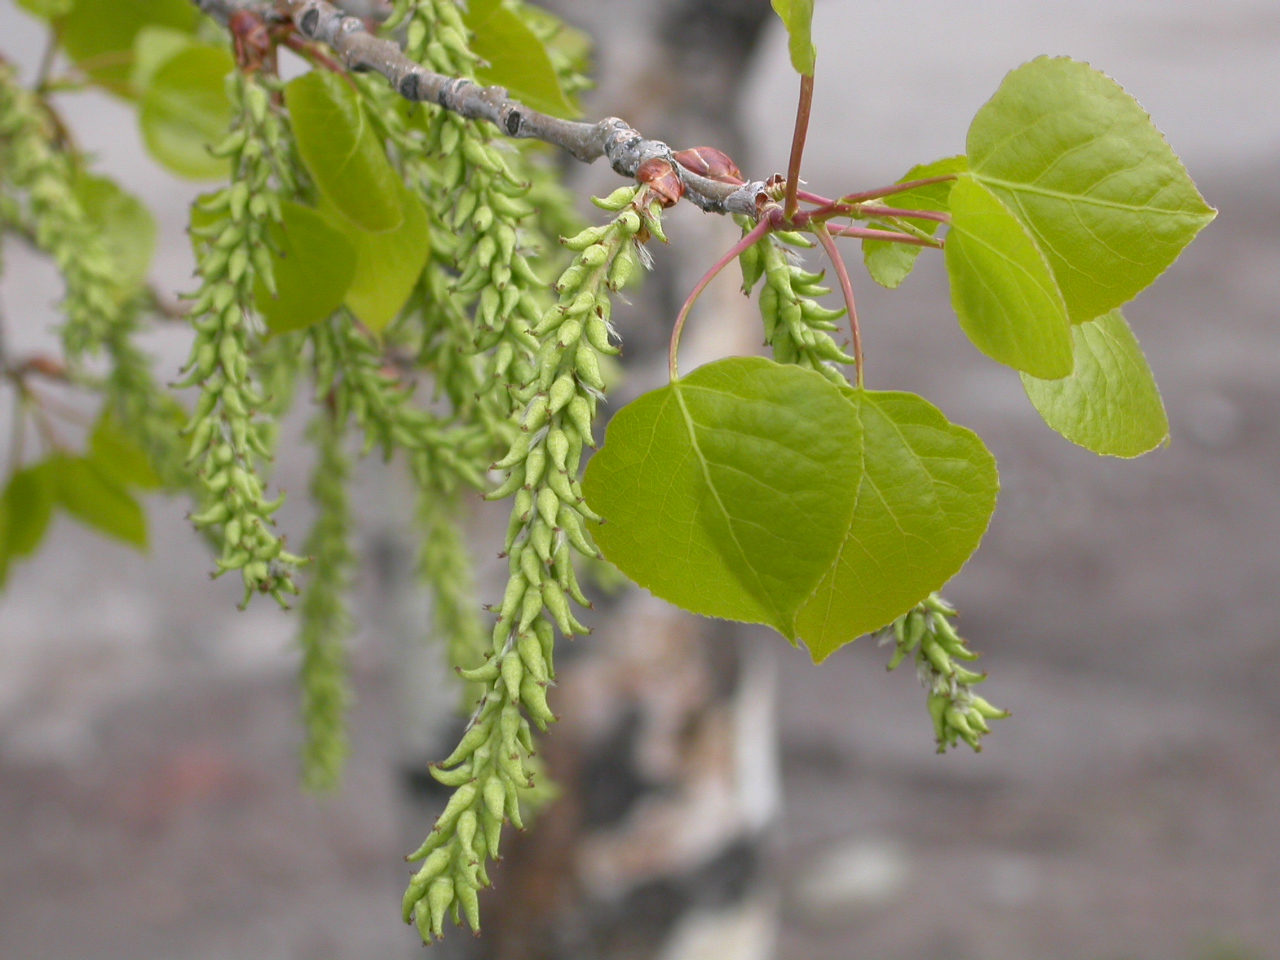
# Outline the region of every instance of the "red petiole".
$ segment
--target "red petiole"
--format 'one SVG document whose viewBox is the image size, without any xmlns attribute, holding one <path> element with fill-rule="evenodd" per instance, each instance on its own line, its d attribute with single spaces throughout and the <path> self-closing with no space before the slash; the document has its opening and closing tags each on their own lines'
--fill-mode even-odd
<svg viewBox="0 0 1280 960">
<path fill-rule="evenodd" d="M 685 323 L 694 304 L 709 284 L 728 264 L 756 242 L 773 228 L 772 217 L 761 217 L 760 221 L 717 261 L 698 282 L 683 305 L 673 328 L 669 348 L 669 377 L 672 382 L 678 379 L 677 358 L 680 340 Z"/>
<path fill-rule="evenodd" d="M 819 223 L 813 230 L 832 263 L 833 268 L 838 278 L 849 316 L 855 365 L 856 386 L 860 389 L 864 387 L 864 361 L 859 322 L 851 282 L 847 268 L 825 223 Z"/>
</svg>

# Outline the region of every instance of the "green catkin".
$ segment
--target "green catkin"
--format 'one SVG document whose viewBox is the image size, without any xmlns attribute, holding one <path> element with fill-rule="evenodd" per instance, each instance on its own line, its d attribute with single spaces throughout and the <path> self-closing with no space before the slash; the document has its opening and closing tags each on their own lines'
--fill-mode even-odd
<svg viewBox="0 0 1280 960">
<path fill-rule="evenodd" d="M 890 670 L 896 669 L 908 656 L 914 656 L 918 677 L 927 691 L 929 712 L 933 720 L 938 753 L 942 753 L 962 740 L 977 752 L 981 752 L 981 739 L 989 730 L 988 720 L 1006 718 L 1010 713 L 995 707 L 973 692 L 973 686 L 985 680 L 987 674 L 969 670 L 954 661 L 974 661 L 978 656 L 968 649 L 951 622 L 957 611 L 935 592 L 880 633 L 880 645 L 894 643 L 894 653 L 888 666 Z"/>
<path fill-rule="evenodd" d="M 52 256 L 65 281 L 66 295 L 60 307 L 66 318 L 60 330 L 66 355 L 71 361 L 98 350 L 120 321 L 122 312 L 121 294 L 108 251 L 94 229 L 75 193 L 75 169 L 72 152 L 58 143 L 58 133 L 51 118 L 35 94 L 21 87 L 11 67 L 0 63 L 0 142 L 3 152 L 3 176 L 24 193 L 28 201 L 27 215 L 35 245 Z"/>
<path fill-rule="evenodd" d="M 51 255 L 63 276 L 66 292 L 62 307 L 66 319 L 60 331 L 67 357 L 73 362 L 104 347 L 111 365 L 101 383 L 77 370 L 77 380 L 102 387 L 106 403 L 126 435 L 147 453 L 166 490 L 190 488 L 193 474 L 184 466 L 184 452 L 177 432 L 186 416 L 179 405 L 154 379 L 151 359 L 132 343 L 142 316 L 150 307 L 149 296 L 122 288 L 108 251 L 77 197 L 75 183 L 82 160 L 67 144 L 61 143 L 51 115 L 37 96 L 21 87 L 9 66 L 0 66 L 0 165 L 4 178 L 27 199 L 24 205 L 11 198 L 6 220 L 27 233 L 38 247 Z"/>
<path fill-rule="evenodd" d="M 271 457 L 269 431 L 262 429 L 260 412 L 268 400 L 256 385 L 249 352 L 257 330 L 252 304 L 254 277 L 272 289 L 267 233 L 270 222 L 279 220 L 280 195 L 294 191 L 293 173 L 287 157 L 274 146 L 287 142 L 284 119 L 272 104 L 271 81 L 261 75 L 235 72 L 229 77 L 228 89 L 234 108 L 233 132 L 215 153 L 227 156 L 231 166 L 231 184 L 198 203 L 213 221 L 203 231 L 196 264 L 201 283 L 189 315 L 196 332 L 184 384 L 201 388 L 196 414 L 183 430 L 189 442 L 188 460 L 195 465 L 205 489 L 204 508 L 191 519 L 200 529 L 221 528 L 221 554 L 217 560 L 218 574 L 238 569 L 244 583 L 243 607 L 255 593 L 268 594 L 287 607 L 286 595 L 297 593 L 292 570 L 305 560 L 284 550 L 284 539 L 275 532 L 272 516 L 284 499 L 267 500 L 256 464 Z"/>
<path fill-rule="evenodd" d="M 299 644 L 302 654 L 300 681 L 305 736 L 301 751 L 302 782 L 307 789 L 321 791 L 334 789 L 339 782 L 348 750 L 345 717 L 350 700 L 346 648 L 353 626 L 345 598 L 351 583 L 356 558 L 350 543 L 352 526 L 348 496 L 350 469 L 344 446 L 345 434 L 339 421 L 328 411 L 320 412 L 309 433 L 319 452 L 310 483 L 310 495 L 317 512 L 305 548 L 312 561 L 309 579 L 300 604 Z"/>
<path fill-rule="evenodd" d="M 484 486 L 483 465 L 490 447 L 484 429 L 461 422 L 451 423 L 412 402 L 412 393 L 394 373 L 387 373 L 384 356 L 376 340 L 354 322 L 344 309 L 329 320 L 312 328 L 311 336 L 315 361 L 317 397 L 331 397 L 340 419 L 353 418 L 365 437 L 365 452 L 378 446 L 388 460 L 398 447 L 407 453 L 411 470 L 423 486 L 436 485 L 451 492 L 461 484 L 478 489 Z"/>
<path fill-rule="evenodd" d="M 831 292 L 820 285 L 823 276 L 809 273 L 793 263 L 782 241 L 769 233 L 741 256 L 745 290 L 749 293 L 762 276 L 765 281 L 758 300 L 765 331 L 765 342 L 772 347 L 775 360 L 815 370 L 839 386 L 848 383 L 837 366 L 854 363 L 854 358 L 839 347 L 828 331 L 839 329 L 836 321 L 844 315 L 844 310 L 830 310 L 821 306 L 814 298 Z M 743 223 L 744 229 L 751 225 Z"/>
<path fill-rule="evenodd" d="M 529 787 L 532 771 L 530 719 L 541 730 L 555 719 L 546 699 L 547 686 L 554 673 L 550 644 L 553 627 L 570 636 L 586 631 L 570 610 L 568 596 L 582 597 L 571 563 L 554 561 L 570 525 L 578 535 L 569 541 L 596 555 L 583 530 L 583 502 L 577 478 L 560 469 L 548 451 L 549 437 L 580 430 L 567 405 L 553 413 L 540 383 L 571 382 L 575 400 L 586 406 L 585 442 L 594 444 L 588 420 L 601 394 L 583 375 L 583 351 L 594 350 L 581 332 L 569 343 L 558 329 L 545 333 L 536 351 L 540 368 L 528 370 L 528 382 L 516 385 L 514 393 L 523 403 L 513 419 L 523 425 L 506 458 L 509 479 L 490 498 L 518 489 L 510 531 L 510 577 L 493 631 L 485 691 L 464 740 L 441 767 L 469 764 L 472 780 L 458 791 L 417 855 L 424 856 L 442 849 L 452 851 L 444 875 L 465 906 L 481 876 L 471 865 L 497 855 L 498 838 L 504 819 L 518 820 L 520 791 Z M 611 292 L 607 279 L 616 257 L 630 253 L 642 222 L 629 208 L 598 234 L 605 255 L 587 254 L 588 244 L 561 277 L 558 309 L 566 314 L 581 307 L 583 292 L 593 299 L 589 309 L 605 312 Z M 442 935 L 443 913 L 435 909 L 428 886 L 425 893 L 406 899 L 406 912 L 415 914 L 420 928 L 437 937 Z M 460 795 L 480 826 L 471 843 L 464 843 L 451 819 L 461 815 Z M 651 216 L 640 201 L 641 187 L 631 192 L 648 224 Z M 552 529 L 552 541 L 545 541 L 546 528 Z M 475 844 L 484 837 L 483 851 Z"/>
</svg>

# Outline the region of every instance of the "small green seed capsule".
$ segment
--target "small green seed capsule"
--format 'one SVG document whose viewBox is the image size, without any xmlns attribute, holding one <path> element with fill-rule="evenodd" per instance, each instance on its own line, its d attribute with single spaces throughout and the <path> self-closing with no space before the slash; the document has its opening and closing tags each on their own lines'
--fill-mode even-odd
<svg viewBox="0 0 1280 960">
<path fill-rule="evenodd" d="M 567 405 L 566 411 L 572 423 L 579 434 L 588 445 L 594 448 L 595 444 L 592 440 L 591 424 L 593 415 L 589 401 L 580 394 L 576 394 Z"/>
<path fill-rule="evenodd" d="M 540 518 L 531 526 L 529 542 L 538 558 L 545 564 L 550 564 L 552 555 L 553 530 Z"/>
<path fill-rule="evenodd" d="M 549 707 L 546 697 L 546 687 L 531 677 L 526 677 L 521 689 L 521 701 L 525 706 L 531 717 L 544 732 L 548 725 L 558 719 Z"/>
<path fill-rule="evenodd" d="M 580 342 L 575 354 L 575 367 L 577 374 L 581 381 L 598 390 L 604 391 L 606 385 L 601 375 L 598 356 L 590 344 Z"/>
<path fill-rule="evenodd" d="M 506 800 L 506 791 L 500 777 L 493 776 L 488 778 L 483 788 L 483 800 L 488 812 L 501 823 L 504 818 L 504 811 Z"/>
<path fill-rule="evenodd" d="M 531 633 L 524 633 L 517 639 L 517 651 L 528 673 L 535 681 L 546 682 L 548 678 L 547 670 L 540 643 L 535 635 Z"/>
<path fill-rule="evenodd" d="M 626 286 L 633 274 L 636 260 L 634 255 L 629 248 L 625 248 L 615 256 L 607 275 L 607 286 L 614 291 L 620 290 Z"/>
<path fill-rule="evenodd" d="M 524 675 L 524 669 L 520 656 L 509 653 L 503 657 L 501 668 L 501 678 L 507 692 L 509 700 L 513 702 L 518 700 L 520 683 Z"/>
<path fill-rule="evenodd" d="M 547 458 L 545 447 L 539 446 L 531 450 L 525 462 L 525 469 L 524 486 L 531 489 L 537 486 L 544 474 Z"/>
<path fill-rule="evenodd" d="M 431 932 L 437 937 L 442 937 L 444 918 L 446 911 L 453 902 L 455 894 L 455 889 L 453 880 L 447 877 L 439 877 L 431 883 L 428 891 L 427 898 L 430 911 L 430 918 Z"/>
<path fill-rule="evenodd" d="M 563 634 L 567 636 L 574 636 L 578 631 L 574 628 L 577 626 L 571 615 L 566 594 L 560 586 L 552 579 L 543 580 L 541 592 L 543 601 Z"/>
<path fill-rule="evenodd" d="M 604 198 L 593 197 L 592 202 L 598 207 L 607 211 L 619 211 L 629 204 L 634 198 L 638 188 L 631 186 L 624 186 L 617 189 Z"/>
<path fill-rule="evenodd" d="M 585 249 L 579 256 L 579 262 L 583 265 L 589 268 L 595 268 L 605 263 L 609 255 L 609 250 L 605 245 L 597 243 Z"/>
<path fill-rule="evenodd" d="M 553 527 L 557 526 L 557 521 L 560 515 L 560 499 L 554 491 L 548 486 L 538 490 L 537 501 L 538 513 L 547 525 Z"/>
<path fill-rule="evenodd" d="M 541 614 L 543 607 L 543 602 L 539 591 L 536 587 L 530 586 L 524 596 L 517 630 L 527 630 L 532 622 Z"/>
<path fill-rule="evenodd" d="M 565 533 L 571 545 L 583 555 L 600 558 L 600 552 L 583 525 L 579 513 L 567 504 L 563 504 L 558 515 L 558 525 Z"/>
<path fill-rule="evenodd" d="M 609 339 L 609 330 L 608 323 L 600 316 L 593 311 L 588 317 L 586 323 L 586 333 L 588 342 L 598 352 L 605 355 L 616 356 L 621 352 L 619 348 L 613 345 Z"/>
<path fill-rule="evenodd" d="M 531 587 L 536 587 L 540 585 L 542 578 L 542 565 L 535 549 L 525 549 L 520 556 L 520 565 L 522 574 Z"/>
<path fill-rule="evenodd" d="M 549 412 L 553 415 L 558 413 L 573 400 L 577 392 L 577 386 L 571 375 L 566 373 L 557 378 L 549 389 Z"/>
<path fill-rule="evenodd" d="M 564 430 L 554 427 L 549 433 L 546 439 L 547 450 L 557 470 L 566 472 L 566 462 L 570 447 L 570 442 Z"/>
</svg>

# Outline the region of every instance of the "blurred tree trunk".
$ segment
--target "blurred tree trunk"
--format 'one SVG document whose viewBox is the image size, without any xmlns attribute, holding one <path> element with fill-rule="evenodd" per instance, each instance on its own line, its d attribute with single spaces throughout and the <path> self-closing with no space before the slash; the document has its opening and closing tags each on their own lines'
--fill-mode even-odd
<svg viewBox="0 0 1280 960">
<path fill-rule="evenodd" d="M 456 930 L 433 952 L 438 956 L 490 960 L 764 960 L 771 955 L 777 918 L 764 860 L 778 802 L 771 661 L 738 628 L 683 614 L 630 586 L 596 604 L 594 635 L 557 647 L 558 682 L 550 701 L 561 719 L 541 741 L 541 754 L 560 793 L 524 835 L 508 830 L 491 889 L 481 899 L 486 934 L 477 941 Z M 618 115 L 676 147 L 719 146 L 746 166 L 736 112 L 746 70 L 769 11 L 768 0 L 561 0 L 549 5 L 596 37 L 600 88 L 589 104 L 591 116 Z M 671 213 L 668 230 L 677 251 L 654 250 L 658 266 L 629 306 L 614 312 L 625 341 L 627 376 L 610 409 L 665 381 L 666 340 L 681 300 L 700 274 L 739 235 L 734 223 L 682 205 Z M 448 753 L 461 727 L 452 709 L 458 694 L 445 682 L 438 651 L 414 639 L 399 670 L 405 690 L 405 780 L 415 846 L 447 795 L 429 776 L 424 764 Z M 737 271 L 725 283 L 709 291 L 685 350 L 688 367 L 715 356 L 755 351 L 760 331 L 749 302 L 733 290 Z M 568 170 L 579 192 L 610 192 L 617 176 L 600 167 Z M 404 635 L 415 637 L 414 615 L 403 622 Z"/>
</svg>

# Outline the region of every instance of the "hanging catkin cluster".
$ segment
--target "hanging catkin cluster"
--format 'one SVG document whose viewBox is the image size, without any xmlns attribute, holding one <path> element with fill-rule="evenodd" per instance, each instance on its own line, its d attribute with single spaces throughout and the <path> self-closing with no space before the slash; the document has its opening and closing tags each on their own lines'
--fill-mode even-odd
<svg viewBox="0 0 1280 960">
<path fill-rule="evenodd" d="M 254 384 L 250 347 L 256 335 L 253 296 L 255 276 L 269 290 L 274 290 L 267 227 L 280 219 L 280 194 L 294 191 L 290 164 L 284 159 L 285 123 L 271 102 L 271 90 L 263 74 L 236 71 L 228 87 L 237 116 L 232 132 L 213 152 L 231 160 L 231 185 L 196 203 L 207 224 L 191 228 L 199 243 L 198 270 L 202 282 L 190 311 L 196 333 L 184 386 L 199 385 L 200 397 L 186 431 L 190 436 L 189 459 L 196 464 L 209 505 L 191 519 L 198 527 L 220 529 L 221 553 L 216 562 L 219 571 L 240 570 L 245 589 L 244 604 L 256 593 L 268 594 L 286 606 L 286 594 L 297 593 L 292 571 L 304 558 L 285 552 L 283 538 L 275 532 L 272 516 L 284 499 L 267 500 L 256 462 L 271 458 L 270 435 L 258 413 L 267 399 Z"/>
<path fill-rule="evenodd" d="M 458 748 L 432 773 L 456 791 L 414 859 L 427 858 L 403 898 L 405 919 L 415 918 L 424 940 L 440 934 L 449 908 L 479 929 L 477 890 L 488 883 L 484 862 L 497 854 L 502 825 L 507 818 L 520 827 L 519 792 L 531 784 L 528 760 L 533 748 L 529 719 L 542 730 L 555 718 L 547 704 L 547 688 L 554 678 L 553 651 L 555 628 L 568 637 L 585 631 L 570 610 L 570 601 L 587 606 L 573 570 L 572 550 L 587 556 L 599 555 L 583 521 L 595 518 L 585 506 L 577 478 L 583 448 L 594 445 L 591 423 L 604 386 L 598 357 L 618 352 L 609 342 L 610 293 L 625 284 L 635 262 L 634 246 L 643 227 L 655 228 L 654 214 L 643 206 L 642 188 L 624 188 L 604 203 L 619 213 L 609 225 L 588 229 L 565 242 L 577 255 L 555 285 L 560 300 L 545 312 L 533 334 L 538 338 L 536 369 L 512 394 L 520 406 L 518 436 L 498 465 L 508 476 L 489 498 L 515 496 L 505 545 L 509 560 L 509 578 L 493 631 L 489 659 L 482 667 L 461 673 L 466 680 L 486 684 L 481 702 Z"/>
<path fill-rule="evenodd" d="M 103 389 L 108 405 L 126 436 L 146 452 L 165 489 L 175 489 L 190 485 L 177 432 L 185 416 L 179 403 L 154 380 L 151 360 L 133 342 L 141 316 L 153 307 L 148 294 L 124 288 L 100 233 L 86 211 L 77 190 L 82 161 L 40 98 L 20 85 L 11 67 L 0 63 L 0 175 L 12 192 L 7 191 L 0 221 L 23 234 L 52 257 L 64 281 L 62 342 L 78 383 Z M 101 383 L 80 369 L 77 361 L 102 349 L 108 354 L 109 370 Z"/>
<path fill-rule="evenodd" d="M 894 643 L 895 649 L 888 668 L 896 669 L 906 657 L 914 654 L 918 677 L 928 693 L 928 708 L 933 721 L 938 752 L 942 753 L 962 740 L 976 751 L 981 751 L 981 738 L 991 731 L 987 721 L 1011 716 L 1008 712 L 995 707 L 973 691 L 973 686 L 988 678 L 985 673 L 969 670 L 956 661 L 975 661 L 979 655 L 969 649 L 951 622 L 958 611 L 935 593 L 884 630 L 880 637 L 880 644 Z"/>
<path fill-rule="evenodd" d="M 121 292 L 116 284 L 111 258 L 92 226 L 75 192 L 75 172 L 70 151 L 58 143 L 59 132 L 35 95 L 21 86 L 8 64 L 0 63 L 0 142 L 4 142 L 3 176 L 28 198 L 25 220 L 35 245 L 51 255 L 65 281 L 66 295 L 60 307 L 65 316 L 61 334 L 69 360 L 98 349 L 110 334 L 121 316 Z"/>
<path fill-rule="evenodd" d="M 740 258 L 746 292 L 750 292 L 762 276 L 765 282 L 758 299 L 767 344 L 772 347 L 774 359 L 781 363 L 790 363 L 818 371 L 838 385 L 848 383 L 835 364 L 854 364 L 854 358 L 841 349 L 830 333 L 839 329 L 837 321 L 846 314 L 845 310 L 822 307 L 814 298 L 831 293 L 830 289 L 822 286 L 823 274 L 808 272 L 794 262 L 794 256 L 784 244 L 788 242 L 810 248 L 811 243 L 801 235 L 772 232 L 744 251 Z"/>
<path fill-rule="evenodd" d="M 352 526 L 347 490 L 350 468 L 344 445 L 344 423 L 324 408 L 314 420 L 310 434 L 318 449 L 309 491 L 317 512 L 306 543 L 306 553 L 313 558 L 309 578 L 300 605 L 299 643 L 302 653 L 300 680 L 305 738 L 301 753 L 302 781 L 307 788 L 315 790 L 332 789 L 339 781 L 348 746 L 344 717 L 350 698 L 347 680 L 345 643 L 352 632 L 352 621 L 345 599 L 353 574 L 356 558 L 350 543 Z"/>
</svg>

